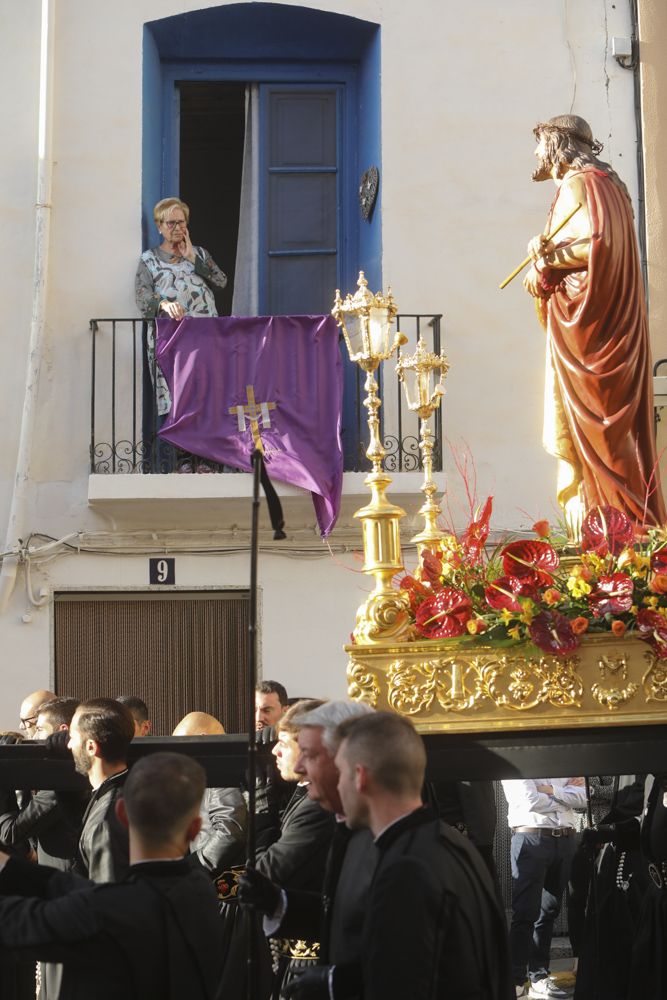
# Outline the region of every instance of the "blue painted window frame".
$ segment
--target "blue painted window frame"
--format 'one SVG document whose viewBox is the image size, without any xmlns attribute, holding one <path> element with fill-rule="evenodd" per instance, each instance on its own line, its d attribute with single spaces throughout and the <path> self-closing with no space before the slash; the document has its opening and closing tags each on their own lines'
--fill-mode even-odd
<svg viewBox="0 0 667 1000">
<path fill-rule="evenodd" d="M 160 197 L 165 197 L 179 191 L 179 159 L 180 115 L 178 81 L 211 81 L 305 86 L 327 88 L 335 87 L 338 92 L 338 158 L 340 173 L 338 189 L 338 235 L 337 286 L 344 290 L 354 290 L 358 274 L 359 238 L 359 211 L 356 193 L 359 172 L 358 151 L 358 74 L 356 64 L 340 62 L 294 63 L 276 63 L 260 61 L 209 62 L 165 61 L 162 65 L 162 160 Z M 260 312 L 264 308 L 266 253 L 266 229 L 263 208 L 266 203 L 264 154 L 265 146 L 263 137 L 260 143 Z M 260 136 L 264 125 L 264 88 L 260 86 Z"/>
</svg>

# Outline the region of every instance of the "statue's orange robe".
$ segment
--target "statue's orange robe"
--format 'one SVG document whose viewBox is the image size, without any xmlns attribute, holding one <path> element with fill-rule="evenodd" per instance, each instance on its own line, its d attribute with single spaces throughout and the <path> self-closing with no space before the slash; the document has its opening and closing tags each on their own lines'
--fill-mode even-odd
<svg viewBox="0 0 667 1000">
<path fill-rule="evenodd" d="M 564 504 L 582 485 L 586 507 L 609 504 L 627 513 L 637 524 L 664 524 L 667 518 L 659 478 L 655 442 L 651 369 L 645 302 L 631 207 L 626 194 L 609 176 L 592 166 L 578 172 L 585 186 L 592 235 L 588 265 L 569 271 L 552 269 L 544 273 L 545 284 L 556 285 L 547 300 L 536 300 L 547 330 L 547 378 L 545 408 L 545 448 L 572 468 L 572 482 L 560 491 L 559 501 Z"/>
</svg>

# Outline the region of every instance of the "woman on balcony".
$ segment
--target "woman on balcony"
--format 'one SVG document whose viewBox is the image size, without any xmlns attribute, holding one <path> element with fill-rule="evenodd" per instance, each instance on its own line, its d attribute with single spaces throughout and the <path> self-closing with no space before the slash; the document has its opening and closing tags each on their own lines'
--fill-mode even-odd
<svg viewBox="0 0 667 1000">
<path fill-rule="evenodd" d="M 135 298 L 140 313 L 147 321 L 162 316 L 177 320 L 187 316 L 217 316 L 214 288 L 225 288 L 228 279 L 204 248 L 192 245 L 188 229 L 190 211 L 186 203 L 175 197 L 160 200 L 153 209 L 154 220 L 162 240 L 160 244 L 141 255 L 135 278 Z M 155 361 L 155 327 L 151 322 L 147 336 L 147 352 L 150 374 L 155 390 L 155 402 L 159 426 L 171 407 L 171 400 L 167 384 Z M 193 472 L 193 464 L 190 458 L 179 457 L 178 471 Z M 198 462 L 196 471 L 211 471 L 209 466 Z"/>
</svg>

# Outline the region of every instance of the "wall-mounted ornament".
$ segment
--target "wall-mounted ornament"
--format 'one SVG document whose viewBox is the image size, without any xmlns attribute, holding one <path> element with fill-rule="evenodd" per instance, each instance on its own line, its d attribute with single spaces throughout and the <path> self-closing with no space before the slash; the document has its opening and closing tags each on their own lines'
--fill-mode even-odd
<svg viewBox="0 0 667 1000">
<path fill-rule="evenodd" d="M 377 166 L 371 166 L 362 175 L 359 187 L 359 198 L 362 218 L 366 221 L 369 221 L 373 211 L 377 196 L 379 181 L 379 172 Z"/>
</svg>

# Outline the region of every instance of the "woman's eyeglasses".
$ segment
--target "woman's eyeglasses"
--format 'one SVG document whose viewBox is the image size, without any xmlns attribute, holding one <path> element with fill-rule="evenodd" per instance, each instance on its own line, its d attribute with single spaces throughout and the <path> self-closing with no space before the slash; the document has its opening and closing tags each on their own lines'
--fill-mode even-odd
<svg viewBox="0 0 667 1000">
<path fill-rule="evenodd" d="M 187 225 L 186 220 L 165 220 L 162 224 L 171 230 L 179 226 L 185 227 Z"/>
</svg>

